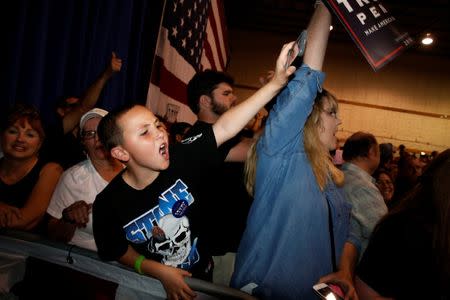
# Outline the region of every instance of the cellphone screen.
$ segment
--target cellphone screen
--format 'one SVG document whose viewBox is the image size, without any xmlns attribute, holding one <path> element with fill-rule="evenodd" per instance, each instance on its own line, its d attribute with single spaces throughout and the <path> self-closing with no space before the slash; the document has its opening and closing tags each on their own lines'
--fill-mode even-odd
<svg viewBox="0 0 450 300">
<path fill-rule="evenodd" d="M 330 300 L 342 300 L 342 298 L 333 292 L 330 287 L 327 286 L 317 290 L 316 291 L 323 299 Z"/>
</svg>

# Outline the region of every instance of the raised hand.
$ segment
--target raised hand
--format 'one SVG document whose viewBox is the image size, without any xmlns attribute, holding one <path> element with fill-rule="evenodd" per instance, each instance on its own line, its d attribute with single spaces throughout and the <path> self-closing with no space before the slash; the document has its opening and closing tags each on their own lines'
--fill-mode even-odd
<svg viewBox="0 0 450 300">
<path fill-rule="evenodd" d="M 111 56 L 111 60 L 109 66 L 108 65 L 108 70 L 112 73 L 119 72 L 121 71 L 122 63 L 122 59 L 118 57 L 116 53 L 114 52 L 112 52 Z"/>
<path fill-rule="evenodd" d="M 296 57 L 299 51 L 298 47 L 294 41 L 283 45 L 282 49 L 276 63 L 276 67 L 273 76 L 270 81 L 282 87 L 287 84 L 290 75 L 291 75 L 295 72 L 296 68 L 295 66 L 290 66 L 286 68 L 292 61 L 292 57 Z"/>
</svg>

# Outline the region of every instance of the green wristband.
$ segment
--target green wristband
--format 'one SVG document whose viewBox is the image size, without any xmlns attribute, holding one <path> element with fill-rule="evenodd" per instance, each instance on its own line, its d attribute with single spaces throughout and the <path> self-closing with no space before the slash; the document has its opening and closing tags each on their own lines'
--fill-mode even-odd
<svg viewBox="0 0 450 300">
<path fill-rule="evenodd" d="M 134 266 L 134 270 L 135 269 L 137 273 L 142 274 L 143 274 L 142 270 L 141 269 L 142 262 L 145 260 L 145 256 L 141 255 L 135 260 Z"/>
</svg>

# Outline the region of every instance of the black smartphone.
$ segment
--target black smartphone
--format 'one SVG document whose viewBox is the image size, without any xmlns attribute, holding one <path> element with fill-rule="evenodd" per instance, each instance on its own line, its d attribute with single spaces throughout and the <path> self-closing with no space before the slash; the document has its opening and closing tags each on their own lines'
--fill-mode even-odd
<svg viewBox="0 0 450 300">
<path fill-rule="evenodd" d="M 293 55 L 295 45 L 297 45 L 299 50 L 297 56 L 301 57 L 304 53 L 306 44 L 307 36 L 307 31 L 303 30 L 299 35 L 296 40 L 296 41 L 293 45 L 289 50 L 287 55 L 287 59 L 285 67 L 286 70 L 292 63 L 295 59 L 297 57 Z"/>
</svg>

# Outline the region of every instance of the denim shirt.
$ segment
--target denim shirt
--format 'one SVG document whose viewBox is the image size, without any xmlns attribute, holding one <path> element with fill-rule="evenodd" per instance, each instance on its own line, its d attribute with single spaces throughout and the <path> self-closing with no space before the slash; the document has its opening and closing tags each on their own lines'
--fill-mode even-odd
<svg viewBox="0 0 450 300">
<path fill-rule="evenodd" d="M 332 261 L 327 200 L 330 206 L 333 223 L 336 259 L 339 260 L 345 242 L 350 239 L 348 232 L 351 206 L 345 201 L 342 190 L 336 187 L 331 179 L 322 193 L 319 187 L 304 148 L 303 127 L 313 107 L 314 99 L 324 80 L 324 74 L 304 65 L 296 71 L 295 76 L 278 96 L 275 105 L 270 113 L 264 132 L 257 145 L 258 158 L 254 201 L 247 220 L 247 225 L 237 253 L 235 268 L 231 283 L 234 288 L 254 287 L 253 294 L 263 299 L 317 299 L 312 287 L 320 277 L 332 272 Z"/>
</svg>

